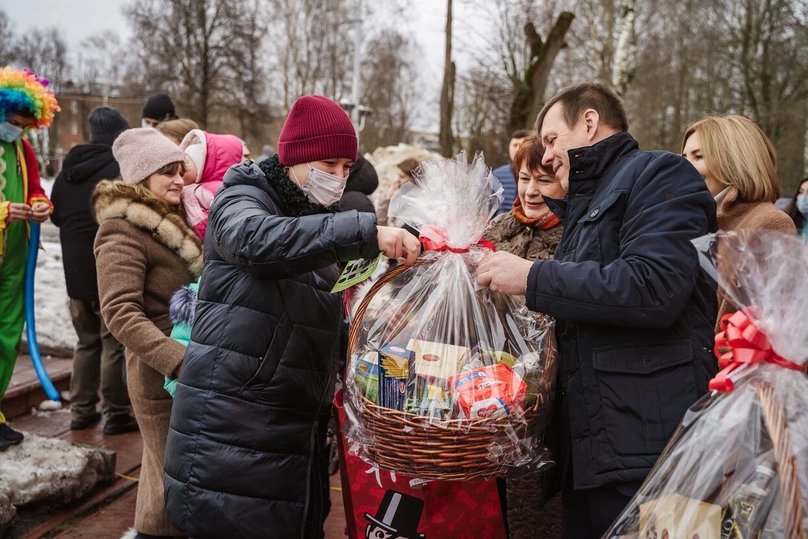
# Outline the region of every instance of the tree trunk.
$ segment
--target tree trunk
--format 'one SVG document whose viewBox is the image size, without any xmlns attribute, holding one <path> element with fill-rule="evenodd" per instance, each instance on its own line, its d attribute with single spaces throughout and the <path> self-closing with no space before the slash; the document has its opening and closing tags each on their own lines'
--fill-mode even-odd
<svg viewBox="0 0 808 539">
<path fill-rule="evenodd" d="M 514 93 L 510 115 L 509 126 L 512 131 L 519 129 L 531 129 L 545 101 L 544 95 L 553 64 L 558 54 L 566 45 L 564 39 L 574 18 L 574 14 L 570 12 L 561 12 L 547 37 L 544 43 L 532 23 L 525 24 L 525 34 L 531 49 L 531 59 L 525 72 L 523 79 L 515 83 Z"/>
<path fill-rule="evenodd" d="M 454 153 L 454 143 L 451 124 L 454 104 L 455 65 L 451 58 L 452 48 L 452 0 L 447 0 L 447 14 L 445 34 L 445 54 L 444 75 L 441 93 L 440 104 L 440 128 L 439 139 L 441 152 L 444 156 L 449 157 Z"/>
<path fill-rule="evenodd" d="M 620 96 L 624 96 L 633 77 L 636 54 L 636 31 L 635 26 L 636 16 L 635 5 L 637 0 L 623 0 L 621 7 L 620 32 L 618 39 L 613 62 L 612 73 L 612 85 Z"/>
</svg>

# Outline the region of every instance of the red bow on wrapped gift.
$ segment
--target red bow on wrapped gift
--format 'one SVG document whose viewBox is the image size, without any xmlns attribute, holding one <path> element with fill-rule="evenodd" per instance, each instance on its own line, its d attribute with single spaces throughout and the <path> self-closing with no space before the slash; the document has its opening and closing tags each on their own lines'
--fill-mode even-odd
<svg viewBox="0 0 808 539">
<path fill-rule="evenodd" d="M 722 370 L 709 382 L 709 389 L 724 392 L 731 392 L 734 388 L 734 384 L 729 375 L 743 364 L 770 363 L 794 370 L 803 370 L 800 365 L 782 358 L 772 349 L 767 337 L 743 312 L 739 311 L 733 314 L 728 314 L 722 317 L 720 322 L 721 332 L 716 335 L 714 353 L 719 361 L 719 366 Z"/>
<path fill-rule="evenodd" d="M 469 246 L 461 247 L 451 246 L 448 242 L 446 232 L 441 228 L 435 225 L 425 225 L 420 230 L 419 239 L 423 245 L 425 250 L 434 251 L 448 251 L 454 253 L 467 253 L 470 251 Z M 495 247 L 492 242 L 485 240 L 480 240 L 475 244 L 489 250 L 496 251 Z"/>
</svg>

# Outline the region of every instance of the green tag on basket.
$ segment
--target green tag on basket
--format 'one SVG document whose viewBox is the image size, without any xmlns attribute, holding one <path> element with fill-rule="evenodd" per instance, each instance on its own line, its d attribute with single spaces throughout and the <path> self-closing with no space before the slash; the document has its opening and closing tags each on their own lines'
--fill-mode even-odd
<svg viewBox="0 0 808 539">
<path fill-rule="evenodd" d="M 351 261 L 348 263 L 331 291 L 333 293 L 340 292 L 364 281 L 372 276 L 376 269 L 384 253 L 380 253 L 378 257 L 370 259 L 359 259 Z"/>
</svg>

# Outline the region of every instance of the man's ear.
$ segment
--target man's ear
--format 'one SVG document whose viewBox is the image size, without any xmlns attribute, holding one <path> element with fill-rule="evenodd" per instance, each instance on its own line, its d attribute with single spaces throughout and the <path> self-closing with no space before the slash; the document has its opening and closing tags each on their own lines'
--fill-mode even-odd
<svg viewBox="0 0 808 539">
<path fill-rule="evenodd" d="M 598 138 L 597 134 L 600 126 L 600 120 L 598 112 L 594 109 L 589 108 L 584 112 L 583 117 L 585 123 L 587 136 L 589 141 L 594 142 Z"/>
</svg>

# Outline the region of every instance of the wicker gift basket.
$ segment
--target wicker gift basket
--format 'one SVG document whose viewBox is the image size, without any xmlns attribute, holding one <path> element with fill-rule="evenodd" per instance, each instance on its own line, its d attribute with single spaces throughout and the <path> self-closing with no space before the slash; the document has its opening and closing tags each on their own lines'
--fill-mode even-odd
<svg viewBox="0 0 808 539">
<path fill-rule="evenodd" d="M 636 496 L 605 535 L 610 538 L 697 537 L 704 539 L 778 538 L 801 539 L 807 537 L 806 500 L 808 481 L 808 378 L 804 373 L 808 357 L 808 333 L 803 326 L 808 312 L 808 289 L 804 282 L 808 269 L 808 246 L 796 237 L 765 231 L 737 231 L 695 240 L 706 270 L 717 277 L 723 293 L 742 310 L 721 319 L 722 330 L 716 337 L 715 353 L 721 370 L 710 382 L 711 393 L 692 406 Z"/>
<path fill-rule="evenodd" d="M 511 467 L 522 466 L 540 467 L 549 463 L 541 444 L 542 427 L 549 415 L 556 365 L 552 318 L 529 312 L 522 300 L 476 287 L 474 269 L 490 248 L 479 239 L 499 200 L 492 196 L 492 178 L 479 155 L 469 166 L 461 155 L 456 159 L 425 163 L 420 177 L 392 203 L 390 210 L 428 236 L 428 248 L 413 267 L 392 269 L 374 284 L 355 311 L 348 341 L 349 362 L 345 384 L 345 406 L 348 422 L 347 437 L 351 451 L 377 467 L 425 480 L 468 480 L 504 475 Z"/>
</svg>

